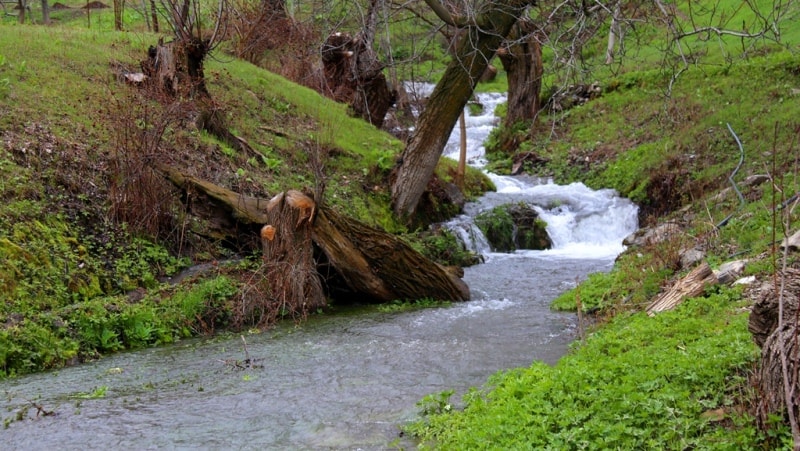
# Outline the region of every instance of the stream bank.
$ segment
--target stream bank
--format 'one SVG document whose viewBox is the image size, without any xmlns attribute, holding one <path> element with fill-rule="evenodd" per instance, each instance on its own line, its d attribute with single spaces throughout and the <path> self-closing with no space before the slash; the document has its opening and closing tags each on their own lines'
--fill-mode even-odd
<svg viewBox="0 0 800 451">
<path fill-rule="evenodd" d="M 13 449 L 58 447 L 62 449 L 113 448 L 190 448 L 297 449 L 344 448 L 381 449 L 409 441 L 400 435 L 400 426 L 418 417 L 417 402 L 428 394 L 449 390 L 461 393 L 481 384 L 498 371 L 541 361 L 552 364 L 565 354 L 576 332 L 575 315 L 551 312 L 549 301 L 591 273 L 609 271 L 621 246 L 621 233 L 635 227 L 635 206 L 621 201 L 611 192 L 596 193 L 579 184 L 562 187 L 519 179 L 496 179 L 499 190 L 486 198 L 509 195 L 516 201 L 522 196 L 534 203 L 548 191 L 560 200 L 540 207 L 542 214 L 551 215 L 552 234 L 565 237 L 550 251 L 485 252 L 485 263 L 466 268 L 464 278 L 473 291 L 473 301 L 442 308 L 388 314 L 375 308 L 315 316 L 300 325 L 283 324 L 267 333 L 246 335 L 246 352 L 239 336 L 186 341 L 170 346 L 120 354 L 80 366 L 0 382 L 4 395 L 4 442 Z M 486 130 L 486 117 L 467 118 L 472 130 Z M 55 415 L 41 416 L 31 407 L 33 401 Z M 482 142 L 481 134 L 470 135 L 470 142 Z M 484 208 L 478 203 L 467 208 L 467 212 Z M 608 209 L 621 202 L 626 209 Z M 595 234 L 575 233 L 589 229 Z M 483 115 L 494 115 L 486 108 Z"/>
</svg>

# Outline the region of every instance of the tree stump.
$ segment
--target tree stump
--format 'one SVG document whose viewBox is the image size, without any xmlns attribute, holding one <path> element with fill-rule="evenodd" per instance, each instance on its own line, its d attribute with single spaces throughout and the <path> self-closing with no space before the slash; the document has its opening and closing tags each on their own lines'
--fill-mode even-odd
<svg viewBox="0 0 800 451">
<path fill-rule="evenodd" d="M 798 346 L 798 312 L 800 304 L 800 269 L 788 268 L 777 273 L 773 281 L 764 284 L 751 310 L 748 327 L 756 342 L 762 349 L 761 359 L 758 371 L 754 375 L 754 384 L 759 395 L 756 407 L 756 417 L 761 428 L 766 429 L 770 427 L 769 417 L 777 415 L 784 417 L 789 413 L 797 419 L 800 402 L 800 385 L 798 381 L 798 372 L 800 368 L 800 350 Z M 782 299 L 783 306 L 783 324 L 779 324 L 779 310 Z M 787 387 L 791 393 L 789 398 L 792 404 L 791 413 L 787 408 Z M 782 356 L 786 356 L 786 373 L 783 367 Z"/>
<path fill-rule="evenodd" d="M 316 269 L 311 236 L 315 206 L 312 200 L 298 191 L 288 191 L 273 198 L 267 205 L 266 217 L 267 223 L 260 231 L 265 267 L 265 278 L 268 284 L 269 296 L 273 301 L 283 306 L 285 311 L 302 312 L 326 306 L 326 299 L 319 276 Z"/>
<path fill-rule="evenodd" d="M 194 38 L 186 41 L 159 42 L 157 46 L 150 46 L 147 59 L 141 62 L 142 71 L 150 82 L 155 84 L 156 89 L 173 98 L 185 95 L 190 98 L 194 98 L 198 96 L 209 97 L 205 84 L 203 65 L 204 59 L 209 49 L 209 43 L 198 38 Z"/>
</svg>

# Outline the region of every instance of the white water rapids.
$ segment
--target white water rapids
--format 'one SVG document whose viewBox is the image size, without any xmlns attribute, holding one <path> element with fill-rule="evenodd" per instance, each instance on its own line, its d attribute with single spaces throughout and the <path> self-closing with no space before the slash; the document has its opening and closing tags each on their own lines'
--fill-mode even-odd
<svg viewBox="0 0 800 451">
<path fill-rule="evenodd" d="M 532 206 L 547 225 L 547 231 L 553 244 L 552 249 L 543 253 L 552 257 L 591 258 L 613 258 L 624 250 L 622 240 L 637 229 L 637 206 L 627 199 L 620 198 L 614 190 L 593 190 L 580 183 L 558 185 L 549 181 L 522 176 L 518 177 L 502 176 L 487 172 L 497 189 L 465 207 L 465 213 L 446 224 L 465 244 L 469 249 L 490 258 L 494 256 L 486 240 L 471 220 L 478 214 L 499 205 L 524 202 Z M 493 112 L 499 104 L 505 101 L 505 94 L 477 94 L 477 100 L 483 107 L 481 114 L 473 115 L 466 108 L 467 150 L 467 163 L 474 167 L 483 168 L 486 164 L 484 143 L 498 121 Z M 458 160 L 460 148 L 460 133 L 457 125 L 445 147 L 444 156 Z M 416 88 L 426 94 L 432 87 L 427 84 Z M 523 256 L 535 251 L 516 251 Z"/>
<path fill-rule="evenodd" d="M 62 370 L 0 381 L 0 413 L 6 428 L 0 431 L 0 450 L 55 449 L 64 450 L 111 449 L 361 449 L 414 448 L 413 439 L 399 436 L 399 426 L 418 417 L 417 401 L 429 394 L 451 389 L 459 393 L 483 383 L 498 370 L 530 365 L 534 359 L 553 363 L 563 356 L 574 337 L 575 315 L 550 311 L 551 300 L 591 272 L 608 271 L 622 248 L 622 238 L 636 228 L 636 206 L 607 190 L 593 191 L 580 184 L 561 186 L 523 178 L 491 176 L 499 190 L 466 207 L 467 214 L 449 224 L 479 246 L 480 239 L 471 225 L 471 215 L 497 204 L 524 201 L 536 206 L 555 244 L 553 250 L 498 254 L 479 247 L 487 262 L 465 269 L 464 279 L 471 288 L 473 300 L 447 307 L 389 314 L 369 307 L 353 310 L 339 308 L 335 315 L 314 315 L 301 325 L 285 322 L 264 333 L 245 334 L 250 355 L 264 366 L 240 371 L 223 363 L 245 357 L 240 335 L 182 341 L 168 346 L 118 354 Z M 479 117 L 467 117 L 470 153 L 473 164 L 482 164 L 482 142 L 494 124 L 493 106 L 502 100 L 498 95 L 480 95 L 486 109 Z M 32 402 L 55 414 L 38 416 Z"/>
</svg>

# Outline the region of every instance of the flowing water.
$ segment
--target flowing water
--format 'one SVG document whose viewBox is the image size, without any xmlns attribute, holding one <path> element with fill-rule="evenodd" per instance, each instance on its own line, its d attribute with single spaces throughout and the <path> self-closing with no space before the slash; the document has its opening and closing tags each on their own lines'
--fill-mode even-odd
<svg viewBox="0 0 800 451">
<path fill-rule="evenodd" d="M 399 434 L 399 426 L 417 417 L 416 403 L 425 395 L 450 389 L 462 393 L 471 386 L 479 386 L 498 370 L 530 365 L 535 359 L 553 363 L 566 352 L 575 332 L 575 315 L 551 312 L 547 306 L 552 299 L 590 273 L 609 270 L 622 247 L 622 238 L 636 229 L 636 206 L 607 191 L 592 191 L 582 185 L 559 186 L 537 180 L 492 176 L 499 190 L 466 207 L 467 214 L 447 224 L 485 258 L 485 263 L 466 269 L 464 278 L 471 288 L 473 300 L 450 307 L 389 314 L 372 308 L 344 309 L 333 315 L 318 315 L 299 325 L 286 323 L 260 334 L 245 334 L 246 352 L 240 335 L 183 341 L 171 346 L 120 354 L 75 367 L 0 382 L 0 413 L 6 427 L 0 430 L 0 449 L 377 449 L 414 444 Z M 522 201 L 532 204 L 546 222 L 555 248 L 547 251 L 519 251 L 509 254 L 492 253 L 471 222 L 471 216 L 496 204 Z M 468 118 L 471 165 L 482 166 L 482 142 L 493 125 L 492 108 L 503 99 L 493 94 L 480 96 L 487 109 L 480 115 Z M 248 356 L 257 363 L 253 367 L 239 368 L 234 364 Z M 33 402 L 55 415 L 38 414 Z"/>
</svg>

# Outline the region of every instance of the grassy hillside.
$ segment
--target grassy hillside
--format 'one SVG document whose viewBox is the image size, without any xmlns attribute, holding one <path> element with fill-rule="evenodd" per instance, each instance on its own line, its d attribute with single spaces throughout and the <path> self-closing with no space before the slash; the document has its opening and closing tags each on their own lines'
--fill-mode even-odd
<svg viewBox="0 0 800 451">
<path fill-rule="evenodd" d="M 394 233 L 407 232 L 391 215 L 386 177 L 403 145 L 391 136 L 347 115 L 346 108 L 273 74 L 220 53 L 211 56 L 204 67 L 209 91 L 230 132 L 246 141 L 255 152 L 246 155 L 196 126 L 197 111 L 191 102 L 163 101 L 123 81 L 122 72 L 135 71 L 158 36 L 140 32 L 120 33 L 75 27 L 21 26 L 13 23 L 0 26 L 0 222 L 0 378 L 92 359 L 107 352 L 165 343 L 184 337 L 224 329 L 267 325 L 281 315 L 292 318 L 302 314 L 244 300 L 258 291 L 259 255 L 244 255 L 236 245 L 208 234 L 213 222 L 204 222 L 189 214 L 180 193 L 152 169 L 152 163 L 165 164 L 242 193 L 267 198 L 288 189 L 313 190 L 324 183 L 325 202 L 342 213 Z M 204 275 L 187 278 L 179 287 L 166 282 L 181 269 L 208 262 Z M 433 253 L 447 245 L 437 239 L 430 246 Z M 441 176 L 446 178 L 452 170 L 442 165 Z M 473 182 L 482 178 L 477 171 L 470 171 Z M 425 251 L 425 246 L 412 235 L 407 236 Z M 92 12 L 97 20 L 110 12 Z"/>
</svg>

